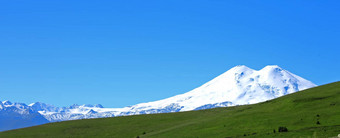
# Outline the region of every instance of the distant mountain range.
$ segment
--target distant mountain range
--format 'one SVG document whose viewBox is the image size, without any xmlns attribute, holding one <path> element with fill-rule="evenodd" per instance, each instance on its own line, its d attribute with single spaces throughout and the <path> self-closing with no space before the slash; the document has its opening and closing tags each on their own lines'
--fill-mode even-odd
<svg viewBox="0 0 340 138">
<path fill-rule="evenodd" d="M 193 90 L 183 94 L 178 95 L 165 99 L 157 101 L 139 104 L 122 108 L 104 108 L 100 105 L 73 105 L 69 107 L 57 107 L 47 104 L 38 102 L 28 105 L 21 103 L 12 103 L 9 101 L 0 102 L 0 131 L 37 125 L 52 122 L 70 120 L 92 118 L 112 117 L 119 116 L 142 114 L 163 113 L 185 111 L 206 109 L 218 107 L 222 107 L 249 104 L 258 103 L 309 88 L 317 86 L 315 84 L 283 69 L 276 65 L 267 66 L 260 70 L 254 70 L 243 65 L 234 67 L 221 75 Z"/>
</svg>

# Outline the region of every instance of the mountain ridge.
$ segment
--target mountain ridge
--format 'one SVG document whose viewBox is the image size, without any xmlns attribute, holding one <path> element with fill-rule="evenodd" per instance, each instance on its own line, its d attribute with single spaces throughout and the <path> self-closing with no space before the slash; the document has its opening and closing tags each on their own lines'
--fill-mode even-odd
<svg viewBox="0 0 340 138">
<path fill-rule="evenodd" d="M 92 118 L 112 117 L 119 116 L 142 114 L 164 113 L 206 109 L 218 107 L 222 107 L 240 105 L 257 103 L 276 98 L 284 95 L 316 86 L 315 84 L 296 75 L 276 65 L 269 65 L 259 70 L 255 70 L 243 65 L 239 65 L 232 68 L 204 84 L 188 92 L 157 101 L 142 103 L 121 108 L 104 108 L 100 105 L 72 105 L 68 107 L 58 107 L 40 102 L 36 102 L 28 105 L 20 104 L 22 106 L 33 111 L 38 113 L 50 122 L 81 119 Z M 8 105 L 15 105 L 7 100 L 5 103 Z"/>
</svg>

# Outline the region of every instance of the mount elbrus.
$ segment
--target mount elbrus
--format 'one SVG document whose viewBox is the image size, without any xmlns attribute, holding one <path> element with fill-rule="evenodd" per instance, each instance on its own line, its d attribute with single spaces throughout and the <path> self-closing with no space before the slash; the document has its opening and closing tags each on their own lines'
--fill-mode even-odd
<svg viewBox="0 0 340 138">
<path fill-rule="evenodd" d="M 28 105 L 21 103 L 12 103 L 8 101 L 0 102 L 0 130 L 6 130 L 30 126 L 42 124 L 49 122 L 91 118 L 113 117 L 120 116 L 142 114 L 163 113 L 196 110 L 207 109 L 217 107 L 222 107 L 257 103 L 276 98 L 281 96 L 317 86 L 315 84 L 275 65 L 267 66 L 260 70 L 254 70 L 243 65 L 240 65 L 232 68 L 208 82 L 199 87 L 192 90 L 186 93 L 178 95 L 172 97 L 157 101 L 139 104 L 122 108 L 104 108 L 100 105 L 73 105 L 69 107 L 57 107 L 43 103 L 38 102 Z M 15 118 L 17 118 L 25 121 L 15 121 Z"/>
</svg>

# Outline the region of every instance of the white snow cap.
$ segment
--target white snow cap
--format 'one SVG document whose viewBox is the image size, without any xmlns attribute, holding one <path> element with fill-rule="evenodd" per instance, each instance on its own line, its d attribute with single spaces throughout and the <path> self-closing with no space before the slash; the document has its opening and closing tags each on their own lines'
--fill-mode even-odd
<svg viewBox="0 0 340 138">
<path fill-rule="evenodd" d="M 8 100 L 6 100 L 1 103 L 4 105 L 12 105 L 13 103 Z"/>
<path fill-rule="evenodd" d="M 239 65 L 234 67 L 210 81 L 195 89 L 186 93 L 158 101 L 139 104 L 132 106 L 132 110 L 136 111 L 139 109 L 158 109 L 166 107 L 172 104 L 175 104 L 181 107 L 180 111 L 194 110 L 203 106 L 221 103 L 228 103 L 227 106 L 234 105 L 250 104 L 272 99 L 287 94 L 308 88 L 315 87 L 316 85 L 309 81 L 287 71 L 276 65 L 269 65 L 258 71 L 250 68 L 244 65 Z"/>
</svg>

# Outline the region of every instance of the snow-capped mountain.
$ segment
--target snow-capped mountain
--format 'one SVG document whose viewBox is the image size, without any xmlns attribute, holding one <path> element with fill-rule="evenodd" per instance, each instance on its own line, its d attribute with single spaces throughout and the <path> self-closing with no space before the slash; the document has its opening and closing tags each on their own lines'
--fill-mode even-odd
<svg viewBox="0 0 340 138">
<path fill-rule="evenodd" d="M 114 117 L 114 114 L 111 112 L 105 112 L 110 108 L 103 108 L 103 106 L 99 104 L 95 105 L 89 105 L 91 104 L 83 105 L 77 105 L 75 104 L 68 107 L 64 107 L 60 108 L 61 107 L 55 107 L 51 105 L 50 105 L 37 102 L 29 105 L 30 107 L 34 107 L 36 112 L 37 111 L 42 115 L 48 120 L 52 122 L 70 120 L 82 119 L 87 118 L 95 118 L 110 117 Z"/>
<path fill-rule="evenodd" d="M 20 103 L 12 103 L 9 101 L 5 101 L 1 102 L 0 100 L 0 131 L 8 130 L 13 129 L 19 128 L 26 127 L 48 123 L 49 121 L 39 113 L 33 110 L 28 106 L 26 104 Z"/>
<path fill-rule="evenodd" d="M 130 108 L 130 111 L 139 112 L 144 111 L 149 112 L 155 109 L 162 109 L 170 107 L 168 106 L 175 107 L 179 111 L 186 111 L 198 109 L 210 105 L 214 107 L 219 106 L 241 105 L 246 104 L 251 104 L 261 102 L 298 91 L 316 86 L 316 85 L 275 65 L 265 67 L 258 71 L 254 70 L 242 65 L 243 66 L 237 66 L 231 69 L 210 81 L 203 85 L 193 90 L 186 93 L 158 101 L 146 103 L 138 104 Z"/>
<path fill-rule="evenodd" d="M 241 65 L 233 68 L 215 78 L 199 87 L 188 92 L 165 99 L 157 101 L 139 104 L 122 108 L 104 108 L 100 105 L 73 105 L 69 107 L 57 107 L 39 102 L 33 103 L 24 108 L 37 112 L 49 121 L 51 122 L 69 120 L 89 118 L 95 118 L 119 116 L 140 114 L 163 113 L 196 110 L 230 106 L 256 103 L 261 102 L 275 98 L 298 91 L 317 86 L 315 84 L 283 69 L 276 65 L 267 66 L 260 70 L 254 70 L 243 65 Z M 0 107 L 0 111 L 2 110 L 2 106 L 6 104 L 4 103 Z"/>
</svg>

